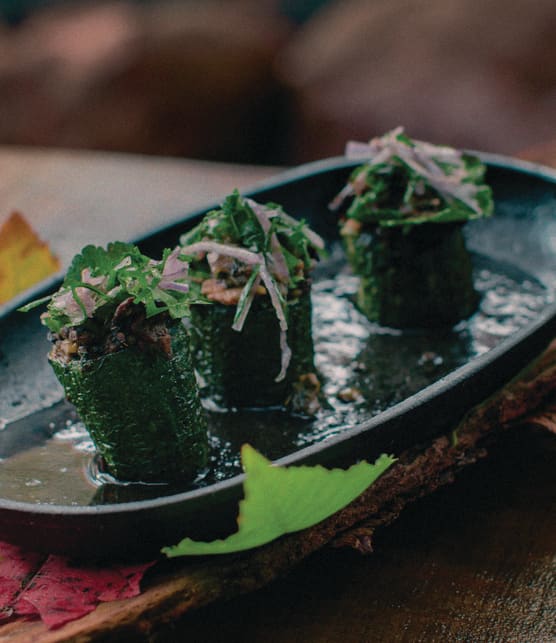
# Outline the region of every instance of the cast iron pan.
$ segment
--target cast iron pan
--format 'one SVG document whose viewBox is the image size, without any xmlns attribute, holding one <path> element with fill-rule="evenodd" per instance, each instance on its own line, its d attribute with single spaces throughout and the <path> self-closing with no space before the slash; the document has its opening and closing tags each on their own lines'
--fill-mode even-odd
<svg viewBox="0 0 556 643">
<path fill-rule="evenodd" d="M 533 320 L 491 349 L 383 412 L 367 418 L 333 438 L 286 454 L 277 461 L 283 464 L 322 464 L 326 466 L 347 466 L 363 458 L 371 460 L 383 452 L 396 454 L 450 429 L 470 409 L 508 381 L 556 336 L 556 308 L 553 297 L 556 284 L 556 174 L 548 169 L 498 156 L 481 155 L 488 166 L 487 180 L 494 192 L 497 213 L 491 220 L 473 222 L 467 226 L 468 245 L 473 252 L 507 264 L 537 280 L 547 291 L 546 303 Z M 222 536 L 234 530 L 237 504 L 242 492 L 242 475 L 237 476 L 191 491 L 139 501 L 85 506 L 62 506 L 5 500 L 0 486 L 0 538 L 32 549 L 85 557 L 155 556 L 161 546 L 173 544 L 186 535 L 203 540 Z M 45 358 L 45 332 L 36 315 L 17 313 L 16 306 L 53 290 L 60 282 L 56 277 L 0 310 L 0 418 L 19 404 L 18 419 L 0 431 L 0 458 L 45 441 L 44 428 L 56 419 L 60 407 L 49 393 L 54 380 Z M 340 158 L 309 164 L 283 173 L 246 193 L 260 202 L 275 201 L 298 218 L 304 218 L 329 241 L 338 237 L 335 217 L 326 209 L 329 201 L 343 185 L 354 163 Z M 164 247 L 175 245 L 180 234 L 201 217 L 204 212 L 191 212 L 180 220 L 137 241 L 144 252 L 158 257 Z"/>
</svg>

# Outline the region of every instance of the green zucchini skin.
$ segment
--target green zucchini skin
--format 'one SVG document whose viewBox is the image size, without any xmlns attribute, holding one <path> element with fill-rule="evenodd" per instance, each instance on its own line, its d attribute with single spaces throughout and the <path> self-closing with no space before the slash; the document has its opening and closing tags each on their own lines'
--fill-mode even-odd
<svg viewBox="0 0 556 643">
<path fill-rule="evenodd" d="M 50 359 L 57 377 L 63 386 L 69 401 L 73 403 L 90 434 L 110 473 L 122 481 L 174 481 L 192 478 L 206 464 L 208 448 L 206 420 L 200 401 L 190 354 L 189 339 L 182 324 L 178 323 L 171 327 L 172 356 L 168 358 L 160 351 L 147 352 L 129 348 L 94 359 L 76 360 L 66 364 Z"/>
<path fill-rule="evenodd" d="M 201 394 L 213 400 L 219 405 L 227 408 L 242 407 L 286 406 L 292 393 L 292 385 L 301 375 L 314 372 L 314 351 L 312 337 L 312 313 L 310 293 L 308 289 L 298 297 L 289 301 L 287 306 L 288 324 L 287 339 L 292 355 L 285 379 L 279 383 L 274 380 L 281 370 L 281 356 L 279 336 L 279 323 L 268 296 L 258 296 L 254 300 L 241 333 L 232 329 L 236 307 L 220 304 L 192 306 L 190 335 L 195 367 L 201 378 Z"/>
<path fill-rule="evenodd" d="M 438 224 L 430 223 L 410 227 L 376 228 L 372 231 L 364 230 L 360 235 L 347 235 L 343 237 L 348 259 L 355 273 L 361 277 L 356 300 L 359 308 L 369 319 L 383 325 L 398 328 L 450 326 L 470 316 L 477 308 L 479 297 L 474 288 L 470 255 L 466 249 L 461 224 Z"/>
</svg>

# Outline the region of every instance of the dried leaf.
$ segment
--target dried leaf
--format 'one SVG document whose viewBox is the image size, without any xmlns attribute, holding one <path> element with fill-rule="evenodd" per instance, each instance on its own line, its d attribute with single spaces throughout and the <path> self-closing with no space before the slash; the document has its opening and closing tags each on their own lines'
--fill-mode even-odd
<svg viewBox="0 0 556 643">
<path fill-rule="evenodd" d="M 26 584 L 38 568 L 44 559 L 44 555 L 32 552 L 25 552 L 18 547 L 4 542 L 0 542 L 0 619 L 9 618 L 13 613 L 13 603 Z"/>
<path fill-rule="evenodd" d="M 140 593 L 140 583 L 145 572 L 154 562 L 130 565 L 116 564 L 109 566 L 89 566 L 72 564 L 68 559 L 60 556 L 47 556 L 39 553 L 22 551 L 19 547 L 0 541 L 0 620 L 14 616 L 39 616 L 48 628 L 56 628 L 70 621 L 84 616 L 95 609 L 98 603 L 134 597 Z"/>
<path fill-rule="evenodd" d="M 140 591 L 139 585 L 146 570 L 155 563 L 151 562 L 134 565 L 114 565 L 110 567 L 73 565 L 67 559 L 60 556 L 50 556 L 19 596 L 14 605 L 14 610 L 17 615 L 39 614 L 44 624 L 52 629 L 86 615 L 94 610 L 99 602 L 117 600 L 137 596 Z"/>
<path fill-rule="evenodd" d="M 56 628 L 70 621 L 80 618 L 93 611 L 99 602 L 130 598 L 140 593 L 140 582 L 145 572 L 154 562 L 132 565 L 115 565 L 110 567 L 73 565 L 65 558 L 58 556 L 50 556 L 20 595 L 14 606 L 15 612 L 20 615 L 38 613 L 47 627 Z"/>
<path fill-rule="evenodd" d="M 15 212 L 0 226 L 0 304 L 6 302 L 22 291 L 28 288 L 56 272 L 60 269 L 60 263 L 57 257 L 53 255 L 47 244 L 40 239 L 26 220 L 20 213 Z"/>
</svg>

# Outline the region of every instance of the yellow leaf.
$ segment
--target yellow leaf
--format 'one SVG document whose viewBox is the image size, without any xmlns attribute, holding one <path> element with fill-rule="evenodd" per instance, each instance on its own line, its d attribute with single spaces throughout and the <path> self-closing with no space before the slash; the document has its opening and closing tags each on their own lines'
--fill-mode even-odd
<svg viewBox="0 0 556 643">
<path fill-rule="evenodd" d="M 59 270 L 60 266 L 59 260 L 50 250 L 47 244 L 40 239 L 26 220 L 19 212 L 13 212 L 0 228 L 0 304 L 5 303 L 19 293 Z"/>
</svg>

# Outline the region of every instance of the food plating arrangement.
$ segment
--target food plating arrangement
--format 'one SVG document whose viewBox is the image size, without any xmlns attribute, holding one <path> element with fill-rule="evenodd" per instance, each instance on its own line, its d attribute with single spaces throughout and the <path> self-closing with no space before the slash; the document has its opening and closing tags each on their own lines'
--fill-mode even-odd
<svg viewBox="0 0 556 643">
<path fill-rule="evenodd" d="M 556 195 L 554 179 L 508 163 L 413 140 L 400 127 L 367 144 L 349 143 L 345 158 L 298 168 L 271 184 L 242 195 L 235 191 L 218 205 L 132 244 L 115 241 L 104 248 L 87 245 L 75 258 L 57 290 L 40 296 L 0 320 L 14 350 L 23 341 L 25 369 L 36 370 L 27 387 L 29 412 L 7 423 L 20 437 L 1 443 L 0 483 L 6 512 L 17 530 L 38 516 L 51 525 L 59 514 L 83 524 L 89 541 L 112 538 L 121 521 L 131 514 L 146 541 L 161 547 L 190 532 L 207 538 L 219 534 L 218 517 L 241 496 L 241 445 L 248 443 L 268 459 L 287 465 L 347 466 L 391 455 L 444 431 L 516 373 L 538 352 L 554 330 L 554 257 L 546 245 L 546 228 L 554 223 L 548 209 Z M 55 481 L 35 487 L 19 483 L 14 471 L 32 462 L 46 480 L 64 467 L 75 481 L 62 492 Z M 47 369 L 36 365 L 44 352 Z M 4 407 L 10 406 L 10 392 L 6 388 Z"/>
</svg>

